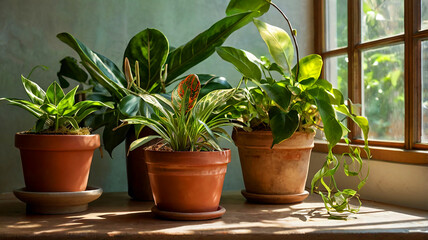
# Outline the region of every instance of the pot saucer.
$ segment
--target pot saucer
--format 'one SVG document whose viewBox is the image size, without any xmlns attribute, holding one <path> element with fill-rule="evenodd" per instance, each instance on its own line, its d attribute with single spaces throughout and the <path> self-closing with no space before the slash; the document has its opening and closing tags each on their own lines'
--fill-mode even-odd
<svg viewBox="0 0 428 240">
<path fill-rule="evenodd" d="M 99 198 L 103 192 L 102 188 L 91 187 L 87 187 L 86 191 L 70 192 L 34 192 L 28 191 L 24 188 L 14 190 L 13 192 L 16 197 L 23 202 L 27 204 L 27 211 L 32 213 L 47 214 L 65 214 L 81 212 L 87 210 L 88 206 L 88 203 L 93 201 Z"/>
<path fill-rule="evenodd" d="M 304 192 L 300 194 L 278 195 L 262 194 L 250 193 L 244 190 L 241 190 L 241 194 L 250 202 L 258 203 L 273 204 L 286 204 L 297 203 L 301 202 L 308 197 L 309 193 L 309 192 L 305 190 Z"/>
<path fill-rule="evenodd" d="M 174 212 L 168 211 L 164 211 L 159 209 L 155 206 L 153 206 L 151 210 L 155 215 L 156 216 L 160 218 L 172 220 L 183 220 L 190 221 L 203 220 L 207 220 L 219 218 L 225 214 L 226 210 L 224 207 L 220 206 L 219 205 L 218 210 L 210 212 L 190 213 Z"/>
</svg>

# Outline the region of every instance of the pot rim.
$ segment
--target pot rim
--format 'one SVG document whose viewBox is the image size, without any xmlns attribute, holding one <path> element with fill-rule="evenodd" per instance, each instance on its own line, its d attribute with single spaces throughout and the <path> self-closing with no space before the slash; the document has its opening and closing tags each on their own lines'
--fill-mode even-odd
<svg viewBox="0 0 428 240">
<path fill-rule="evenodd" d="M 196 166 L 211 165 L 226 164 L 231 162 L 231 149 L 225 149 L 222 151 L 205 151 L 201 152 L 193 151 L 179 151 L 173 152 L 150 150 L 145 150 L 145 160 L 148 165 L 171 165 L 169 164 L 180 166 Z"/>
<path fill-rule="evenodd" d="M 15 133 L 15 147 L 16 147 L 22 150 L 29 150 L 52 151 L 75 151 L 94 150 L 100 147 L 100 134 L 82 135 L 75 135 L 35 134 L 25 134 L 21 133 Z"/>
<path fill-rule="evenodd" d="M 99 137 L 99 134 L 94 134 L 82 135 L 64 134 L 41 134 L 29 133 L 25 133 L 25 131 L 21 131 L 23 132 L 19 132 L 15 133 L 15 136 L 35 136 L 52 137 L 92 137 L 98 135 Z"/>
</svg>

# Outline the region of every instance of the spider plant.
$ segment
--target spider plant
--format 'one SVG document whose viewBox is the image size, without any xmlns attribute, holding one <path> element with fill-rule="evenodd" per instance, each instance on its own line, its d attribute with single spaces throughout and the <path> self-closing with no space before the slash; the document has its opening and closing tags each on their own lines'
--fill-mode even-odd
<svg viewBox="0 0 428 240">
<path fill-rule="evenodd" d="M 232 140 L 228 134 L 222 127 L 233 126 L 240 127 L 241 125 L 230 121 L 229 117 L 225 114 L 229 111 L 230 104 L 228 104 L 229 100 L 233 98 L 236 89 L 225 89 L 212 91 L 198 100 L 201 88 L 199 79 L 197 75 L 193 74 L 182 80 L 173 92 L 170 100 L 158 94 L 139 94 L 138 96 L 151 106 L 154 112 L 150 118 L 145 116 L 137 116 L 125 119 L 120 127 L 131 124 L 145 126 L 150 128 L 155 131 L 158 135 L 151 135 L 138 139 L 132 143 L 129 150 L 131 151 L 148 142 L 155 139 L 160 139 L 160 148 L 165 147 L 174 151 L 222 151 L 217 138 L 223 138 L 232 142 Z"/>
</svg>

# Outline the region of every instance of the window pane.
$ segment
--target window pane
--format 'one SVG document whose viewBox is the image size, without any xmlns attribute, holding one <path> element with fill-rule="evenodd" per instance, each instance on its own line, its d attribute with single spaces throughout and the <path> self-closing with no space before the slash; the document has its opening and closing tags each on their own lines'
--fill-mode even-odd
<svg viewBox="0 0 428 240">
<path fill-rule="evenodd" d="M 361 23 L 362 31 L 361 37 L 363 42 L 391 36 L 404 33 L 404 0 L 363 0 L 362 3 Z"/>
<path fill-rule="evenodd" d="M 338 56 L 327 58 L 325 62 L 325 68 L 326 78 L 331 84 L 332 82 L 333 87 L 339 89 L 342 93 L 345 99 L 349 98 L 348 97 L 348 59 L 347 55 L 340 55 L 342 56 Z"/>
<path fill-rule="evenodd" d="M 367 50 L 362 52 L 362 65 L 363 89 L 362 93 L 363 105 L 363 114 L 369 119 L 370 129 L 369 139 L 381 140 L 404 141 L 404 44 L 399 44 L 380 48 Z"/>
<path fill-rule="evenodd" d="M 428 0 L 421 0 L 421 29 L 428 29 Z"/>
<path fill-rule="evenodd" d="M 421 45 L 422 51 L 421 62 L 422 60 L 422 119 L 421 123 L 422 131 L 421 142 L 426 143 L 428 143 L 428 41 L 423 41 Z"/>
<path fill-rule="evenodd" d="M 326 51 L 330 50 L 348 46 L 347 45 L 347 0 L 325 0 L 325 19 Z"/>
</svg>

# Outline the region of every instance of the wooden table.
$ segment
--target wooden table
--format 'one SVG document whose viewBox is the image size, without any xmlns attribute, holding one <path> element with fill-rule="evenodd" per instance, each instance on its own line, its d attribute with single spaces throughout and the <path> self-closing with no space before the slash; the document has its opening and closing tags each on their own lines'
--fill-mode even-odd
<svg viewBox="0 0 428 240">
<path fill-rule="evenodd" d="M 139 202 L 130 200 L 126 193 L 104 193 L 101 198 L 90 204 L 89 211 L 68 215 L 26 215 L 25 205 L 19 201 L 10 193 L 0 194 L 0 239 L 149 239 L 300 239 L 344 239 L 348 240 L 357 239 L 428 239 L 428 211 L 416 210 L 367 201 L 363 201 L 363 206 L 360 212 L 356 217 L 346 221 L 340 220 L 329 220 L 319 196 L 315 195 L 311 196 L 302 203 L 293 205 L 261 205 L 248 203 L 237 191 L 223 194 L 221 205 L 227 209 L 226 214 L 220 219 L 205 221 L 172 221 L 156 219 L 150 211 L 154 203 L 146 202 Z"/>
</svg>

